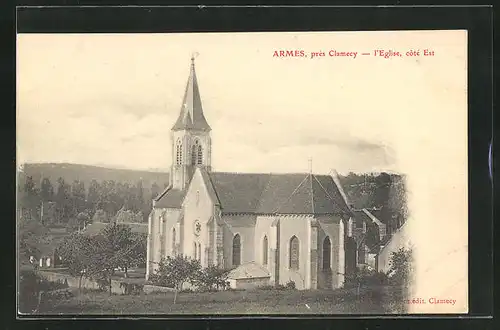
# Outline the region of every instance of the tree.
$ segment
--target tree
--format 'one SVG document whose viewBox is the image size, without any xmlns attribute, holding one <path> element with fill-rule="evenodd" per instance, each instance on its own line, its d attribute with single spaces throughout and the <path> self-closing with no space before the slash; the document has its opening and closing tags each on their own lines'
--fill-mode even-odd
<svg viewBox="0 0 500 330">
<path fill-rule="evenodd" d="M 38 220 L 40 219 L 38 215 L 40 200 L 39 196 L 39 192 L 35 185 L 34 179 L 30 176 L 27 176 L 25 182 L 23 191 L 18 194 L 19 206 L 21 211 L 25 217 L 31 220 Z"/>
<path fill-rule="evenodd" d="M 408 215 L 407 198 L 405 182 L 405 178 L 403 176 L 393 175 L 392 178 L 390 187 L 389 194 L 388 208 L 391 214 L 391 226 L 396 229 L 406 222 Z"/>
<path fill-rule="evenodd" d="M 145 207 L 144 202 L 144 195 L 142 179 L 141 180 L 137 182 L 135 189 L 136 201 L 137 205 L 136 203 L 134 210 L 136 212 L 142 211 L 144 208 Z"/>
<path fill-rule="evenodd" d="M 151 187 L 151 199 L 153 199 L 157 197 L 160 191 L 160 189 L 157 183 L 155 182 L 154 182 Z"/>
<path fill-rule="evenodd" d="M 101 285 L 108 287 L 110 296 L 112 293 L 112 277 L 115 273 L 115 269 L 119 266 L 117 260 L 113 242 L 110 242 L 108 237 L 101 234 L 93 237 L 93 249 L 91 262 L 86 270 L 89 277 L 97 281 Z"/>
<path fill-rule="evenodd" d="M 99 183 L 96 180 L 92 180 L 89 187 L 87 197 L 87 208 L 92 211 L 90 215 L 93 216 L 96 210 L 98 209 L 97 206 L 99 199 L 99 195 L 100 187 Z"/>
<path fill-rule="evenodd" d="M 176 255 L 178 256 L 164 258 L 158 263 L 158 267 L 152 275 L 151 280 L 154 284 L 162 286 L 171 287 L 175 289 L 174 300 L 175 305 L 177 296 L 179 290 L 182 290 L 183 283 L 190 282 L 194 284 L 201 268 L 199 261 L 182 255 Z"/>
<path fill-rule="evenodd" d="M 222 269 L 214 265 L 209 265 L 209 266 L 200 270 L 197 275 L 195 279 L 195 283 L 199 290 L 204 291 L 209 291 L 228 288 L 229 284 L 227 279 L 229 272 L 228 270 Z"/>
<path fill-rule="evenodd" d="M 112 251 L 112 261 L 115 266 L 114 268 L 120 267 L 124 269 L 125 277 L 128 277 L 128 269 L 145 259 L 145 246 L 146 242 L 145 237 L 134 234 L 129 226 L 116 223 L 114 223 L 107 226 L 102 230 L 101 235 L 108 251 Z"/>
<path fill-rule="evenodd" d="M 72 209 L 73 207 L 72 213 L 74 214 L 78 214 L 86 210 L 86 198 L 85 187 L 83 182 L 78 180 L 74 180 L 71 187 L 71 195 Z"/>
<path fill-rule="evenodd" d="M 72 218 L 69 222 L 68 224 L 71 229 L 80 231 L 81 229 L 85 228 L 85 226 L 91 222 L 90 218 L 87 212 L 80 212 L 77 216 Z"/>
<path fill-rule="evenodd" d="M 27 176 L 25 181 L 24 188 L 24 192 L 28 194 L 29 195 L 33 195 L 37 193 L 36 190 L 36 186 L 32 177 L 33 176 Z"/>
<path fill-rule="evenodd" d="M 135 216 L 135 221 L 133 222 L 140 223 L 147 222 L 148 217 L 144 215 L 146 214 L 141 211 L 139 211 Z M 145 220 L 146 218 L 146 222 Z"/>
<path fill-rule="evenodd" d="M 47 241 L 48 235 L 48 230 L 40 223 L 31 219 L 21 216 L 19 220 L 19 229 L 18 233 L 19 237 L 19 249 L 20 257 L 27 260 L 33 255 L 37 260 L 40 256 L 40 247 Z"/>
<path fill-rule="evenodd" d="M 66 184 L 64 179 L 60 177 L 57 181 L 58 186 L 57 192 L 55 197 L 56 205 L 56 214 L 58 222 L 67 222 L 72 215 L 72 206 L 70 200 L 70 187 Z"/>
<path fill-rule="evenodd" d="M 129 232 L 131 233 L 127 233 L 128 238 L 120 248 L 117 255 L 119 266 L 124 270 L 124 274 L 127 279 L 128 276 L 128 270 L 132 267 L 145 264 L 146 260 L 146 254 L 147 236 L 142 234 Z"/>
<path fill-rule="evenodd" d="M 43 202 L 49 202 L 53 201 L 54 197 L 54 188 L 49 178 L 43 178 L 41 185 L 41 188 L 40 195 Z"/>
<path fill-rule="evenodd" d="M 102 209 L 110 215 L 115 215 L 121 206 L 118 205 L 116 198 L 117 191 L 116 190 L 116 185 L 115 181 L 111 180 L 107 180 L 102 183 L 101 188 L 99 196 L 98 209 Z"/>
<path fill-rule="evenodd" d="M 396 252 L 392 252 L 390 260 L 390 268 L 388 272 L 391 282 L 397 285 L 400 285 L 407 288 L 410 284 L 413 271 L 413 253 L 412 249 L 401 248 Z"/>
<path fill-rule="evenodd" d="M 92 238 L 80 233 L 74 233 L 65 239 L 57 249 L 57 253 L 61 258 L 63 262 L 67 267 L 71 275 L 79 278 L 79 289 L 81 292 L 81 285 L 83 277 L 91 273 L 87 271 L 92 265 L 92 260 L 95 250 L 95 245 Z"/>
</svg>

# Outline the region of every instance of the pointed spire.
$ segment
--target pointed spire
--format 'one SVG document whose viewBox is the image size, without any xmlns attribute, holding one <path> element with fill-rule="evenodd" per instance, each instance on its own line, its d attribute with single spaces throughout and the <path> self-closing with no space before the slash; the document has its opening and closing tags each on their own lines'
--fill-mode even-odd
<svg viewBox="0 0 500 330">
<path fill-rule="evenodd" d="M 190 74 L 187 82 L 183 100 L 180 113 L 178 118 L 172 129 L 173 131 L 190 129 L 206 131 L 210 131 L 211 129 L 204 116 L 198 84 L 196 76 L 195 63 L 195 58 L 194 54 L 191 58 Z"/>
</svg>

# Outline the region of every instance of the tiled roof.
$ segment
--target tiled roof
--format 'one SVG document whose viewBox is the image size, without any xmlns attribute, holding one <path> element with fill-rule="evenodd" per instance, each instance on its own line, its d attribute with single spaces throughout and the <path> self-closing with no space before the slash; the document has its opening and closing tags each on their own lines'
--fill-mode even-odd
<svg viewBox="0 0 500 330">
<path fill-rule="evenodd" d="M 269 179 L 270 174 L 236 173 L 212 172 L 209 175 L 220 202 L 220 205 L 224 213 L 255 213 L 257 210 L 262 192 Z"/>
<path fill-rule="evenodd" d="M 159 195 L 155 198 L 155 208 L 181 208 L 185 193 L 185 190 L 174 189 L 169 187 Z"/>
<path fill-rule="evenodd" d="M 362 224 L 364 221 L 366 224 L 366 234 L 364 240 L 365 245 L 369 248 L 371 252 L 377 252 L 381 244 L 380 239 L 380 234 L 378 225 L 367 215 L 366 210 L 355 210 L 353 212 L 355 216 L 355 222 Z"/>
<path fill-rule="evenodd" d="M 194 61 L 191 65 L 190 73 L 186 87 L 180 114 L 176 122 L 172 128 L 173 131 L 182 130 L 195 130 L 210 131 L 211 129 L 206 120 L 203 113 L 202 104 L 195 70 Z"/>
<path fill-rule="evenodd" d="M 105 227 L 109 225 L 109 223 L 95 222 L 86 227 L 83 231 L 84 234 L 92 236 L 99 234 Z M 144 223 L 120 223 L 117 225 L 124 225 L 130 227 L 132 232 L 137 233 L 146 234 L 147 236 L 148 232 L 148 224 Z"/>
<path fill-rule="evenodd" d="M 277 174 L 210 172 L 200 169 L 209 193 L 215 204 L 219 205 L 224 213 L 249 213 L 272 214 L 276 213 L 289 214 L 350 214 L 350 210 L 345 201 L 338 187 L 331 176 L 310 174 Z M 155 207 L 160 208 L 181 208 L 185 191 L 168 188 L 156 198 Z"/>
<path fill-rule="evenodd" d="M 291 214 L 330 214 L 349 213 L 350 211 L 332 178 L 326 175 L 304 174 L 265 174 L 231 173 L 214 173 L 209 174 L 224 213 L 259 213 L 270 214 L 274 213 Z"/>
</svg>

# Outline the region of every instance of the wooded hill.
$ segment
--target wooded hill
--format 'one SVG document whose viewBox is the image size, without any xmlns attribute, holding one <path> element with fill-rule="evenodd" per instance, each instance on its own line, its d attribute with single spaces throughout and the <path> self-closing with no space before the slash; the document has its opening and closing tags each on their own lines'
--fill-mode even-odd
<svg viewBox="0 0 500 330">
<path fill-rule="evenodd" d="M 118 169 L 87 165 L 63 163 L 28 163 L 23 166 L 23 172 L 19 177 L 19 186 L 23 188 L 26 177 L 30 175 L 35 183 L 40 184 L 43 178 L 47 178 L 54 184 L 61 176 L 67 183 L 71 183 L 76 180 L 83 182 L 85 187 L 89 187 L 92 180 L 99 182 L 106 181 L 104 180 L 126 183 L 133 185 L 141 180 L 145 189 L 150 187 L 155 181 L 162 190 L 169 181 L 169 174 L 166 172 L 142 171 L 138 170 Z"/>
</svg>

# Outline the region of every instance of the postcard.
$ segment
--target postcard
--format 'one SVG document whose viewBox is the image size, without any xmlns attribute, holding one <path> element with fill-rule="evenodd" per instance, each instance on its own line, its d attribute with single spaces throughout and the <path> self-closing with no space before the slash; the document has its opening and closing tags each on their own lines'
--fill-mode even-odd
<svg viewBox="0 0 500 330">
<path fill-rule="evenodd" d="M 18 286 L 18 310 L 21 315 L 178 315 L 281 315 L 299 314 L 352 315 L 451 314 L 468 313 L 467 87 L 467 30 L 433 31 L 415 31 L 144 34 L 17 34 Z"/>
</svg>

